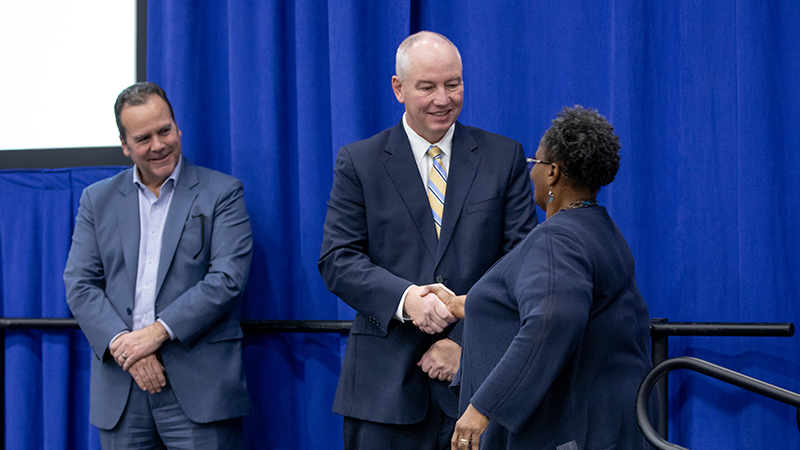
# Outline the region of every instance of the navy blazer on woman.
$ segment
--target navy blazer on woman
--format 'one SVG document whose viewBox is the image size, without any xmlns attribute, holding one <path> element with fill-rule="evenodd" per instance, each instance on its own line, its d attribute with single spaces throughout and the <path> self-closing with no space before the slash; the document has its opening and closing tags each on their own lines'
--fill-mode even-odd
<svg viewBox="0 0 800 450">
<path fill-rule="evenodd" d="M 380 423 L 407 424 L 420 422 L 426 414 L 431 391 L 447 414 L 455 418 L 458 401 L 445 382 L 430 379 L 416 364 L 433 343 L 447 337 L 461 343 L 461 325 L 452 325 L 441 334 L 427 335 L 408 321 L 404 323 L 392 319 L 402 295 L 409 286 L 441 282 L 457 293 L 464 294 L 494 262 L 514 247 L 536 224 L 530 185 L 522 146 L 511 139 L 456 123 L 454 132 L 441 234 L 438 241 L 426 192 L 401 121 L 398 125 L 367 139 L 342 147 L 337 156 L 334 180 L 326 217 L 319 269 L 328 289 L 357 311 L 349 339 L 333 407 L 334 413 Z"/>
<path fill-rule="evenodd" d="M 249 272 L 252 248 L 251 230 L 240 181 L 228 175 L 191 164 L 184 158 L 165 223 L 157 278 L 155 312 L 174 332 L 176 339 L 162 344 L 160 351 L 168 380 L 177 399 L 187 416 L 194 422 L 203 423 L 240 417 L 251 412 L 242 365 L 239 303 Z M 122 330 L 131 330 L 140 237 L 138 194 L 133 181 L 133 168 L 85 188 L 82 194 L 70 251 L 64 275 L 68 305 L 94 351 L 91 373 L 90 421 L 100 429 L 113 429 L 123 413 L 131 388 L 139 389 L 108 353 L 109 341 Z"/>
<path fill-rule="evenodd" d="M 633 257 L 620 231 L 601 206 L 558 212 L 536 228 L 517 247 L 494 266 L 468 293 L 465 305 L 464 335 L 460 373 L 460 411 L 464 411 L 470 403 L 491 420 L 479 442 L 482 449 L 534 449 L 637 450 L 648 448 L 636 425 L 635 404 L 638 385 L 651 367 L 649 352 L 649 312 L 635 282 Z"/>
</svg>

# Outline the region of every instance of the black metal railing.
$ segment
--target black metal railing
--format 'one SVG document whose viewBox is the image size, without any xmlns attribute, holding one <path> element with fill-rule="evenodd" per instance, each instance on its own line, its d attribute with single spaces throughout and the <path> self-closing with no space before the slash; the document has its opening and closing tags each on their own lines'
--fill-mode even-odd
<svg viewBox="0 0 800 450">
<path fill-rule="evenodd" d="M 658 380 L 669 372 L 678 369 L 688 369 L 767 397 L 795 407 L 800 408 L 800 395 L 787 390 L 697 358 L 689 357 L 678 357 L 661 362 L 649 371 L 641 383 L 637 394 L 636 407 L 636 417 L 640 430 L 647 441 L 658 450 L 687 450 L 686 448 L 670 443 L 659 435 L 653 428 L 647 416 L 647 405 L 652 389 Z M 796 413 L 798 425 L 800 431 L 800 409 Z"/>
<path fill-rule="evenodd" d="M 241 322 L 241 327 L 245 333 L 274 332 L 301 332 L 312 333 L 316 332 L 327 333 L 348 333 L 353 321 L 315 320 L 246 320 Z M 0 318 L 0 329 L 79 329 L 76 319 L 60 318 Z"/>
<path fill-rule="evenodd" d="M 668 319 L 657 318 L 650 321 L 651 348 L 651 360 L 654 367 L 658 365 L 669 357 L 669 336 L 722 337 L 792 337 L 795 331 L 793 323 L 741 323 L 719 322 L 669 322 Z M 668 437 L 668 421 L 669 415 L 668 392 L 668 378 L 664 377 L 658 384 L 660 398 L 657 431 L 663 437 Z"/>
<path fill-rule="evenodd" d="M 670 322 L 666 319 L 651 319 L 650 324 L 650 332 L 652 341 L 651 358 L 654 367 L 668 358 L 669 336 L 736 336 L 740 337 L 753 336 L 790 337 L 794 335 L 794 325 L 790 323 L 756 323 Z M 321 320 L 245 320 L 240 323 L 246 335 L 251 334 L 292 332 L 311 333 L 348 333 L 353 321 Z M 57 318 L 0 318 L 0 388 L 5 385 L 4 375 L 5 361 L 5 329 L 80 329 L 75 319 Z M 668 379 L 665 377 L 657 383 L 661 396 L 657 429 L 660 436 L 668 437 L 668 419 L 669 415 L 668 394 Z M 0 450 L 4 449 L 4 399 L 0 390 Z"/>
</svg>

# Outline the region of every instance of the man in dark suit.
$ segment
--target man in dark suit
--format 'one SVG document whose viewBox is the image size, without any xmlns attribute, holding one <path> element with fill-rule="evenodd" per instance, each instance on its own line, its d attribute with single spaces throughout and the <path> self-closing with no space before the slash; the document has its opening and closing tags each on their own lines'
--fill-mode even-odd
<svg viewBox="0 0 800 450">
<path fill-rule="evenodd" d="M 249 272 L 252 247 L 251 230 L 241 182 L 228 175 L 193 165 L 181 155 L 181 134 L 163 89 L 150 82 L 131 85 L 118 96 L 115 111 L 123 151 L 135 164 L 133 168 L 84 189 L 64 276 L 68 305 L 94 351 L 91 374 L 90 421 L 99 428 L 103 449 L 187 448 L 200 449 L 243 448 L 241 417 L 251 411 L 241 360 L 242 331 L 239 322 L 239 303 Z"/>
<path fill-rule="evenodd" d="M 338 154 L 318 267 L 328 289 L 357 311 L 350 336 L 332 410 L 344 416 L 345 449 L 395 449 L 436 450 L 448 448 L 457 412 L 457 399 L 447 386 L 458 368 L 462 327 L 449 314 L 435 295 L 422 295 L 424 285 L 439 282 L 459 294 L 465 294 L 481 275 L 537 224 L 522 146 L 516 141 L 456 122 L 463 103 L 462 64 L 457 48 L 446 37 L 426 31 L 408 37 L 399 47 L 392 85 L 398 101 L 406 106 L 401 123 L 370 138 L 342 147 Z"/>
</svg>

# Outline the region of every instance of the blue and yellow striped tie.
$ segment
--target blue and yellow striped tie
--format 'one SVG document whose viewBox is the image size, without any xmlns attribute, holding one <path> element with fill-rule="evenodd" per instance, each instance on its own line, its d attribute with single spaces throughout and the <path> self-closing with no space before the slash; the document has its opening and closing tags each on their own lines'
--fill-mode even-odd
<svg viewBox="0 0 800 450">
<path fill-rule="evenodd" d="M 447 175 L 442 164 L 442 158 L 443 154 L 440 148 L 436 146 L 430 146 L 427 153 L 433 160 L 428 183 L 428 198 L 432 211 L 437 234 L 437 239 L 440 235 L 447 182 Z"/>
</svg>

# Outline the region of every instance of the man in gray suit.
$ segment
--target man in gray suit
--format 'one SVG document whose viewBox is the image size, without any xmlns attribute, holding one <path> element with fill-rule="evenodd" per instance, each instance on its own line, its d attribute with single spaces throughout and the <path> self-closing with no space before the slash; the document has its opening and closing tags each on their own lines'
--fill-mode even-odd
<svg viewBox="0 0 800 450">
<path fill-rule="evenodd" d="M 165 93 L 156 83 L 144 82 L 128 87 L 116 99 L 115 114 L 124 153 L 133 160 L 134 167 L 84 189 L 64 276 L 68 305 L 94 351 L 91 374 L 90 421 L 99 428 L 103 449 L 160 448 L 224 449 L 243 448 L 241 417 L 251 411 L 241 360 L 240 299 L 248 277 L 253 242 L 241 182 L 231 176 L 193 165 L 181 155 L 181 135 Z"/>
</svg>

